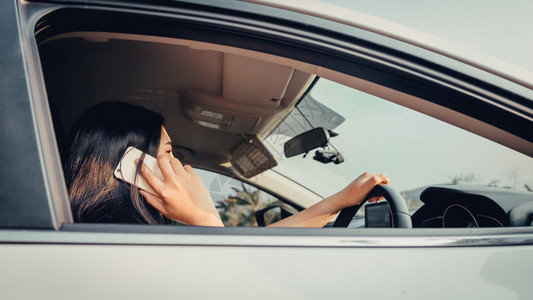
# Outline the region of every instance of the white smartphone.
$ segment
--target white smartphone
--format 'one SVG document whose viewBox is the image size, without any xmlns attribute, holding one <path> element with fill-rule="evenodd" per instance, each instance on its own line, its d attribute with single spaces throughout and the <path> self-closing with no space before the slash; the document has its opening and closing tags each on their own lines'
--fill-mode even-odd
<svg viewBox="0 0 533 300">
<path fill-rule="evenodd" d="M 149 192 L 154 195 L 157 195 L 149 185 L 139 173 L 135 179 L 136 171 L 135 159 L 139 158 L 139 160 L 144 153 L 138 149 L 134 147 L 128 147 L 125 152 L 119 163 L 115 169 L 114 174 L 116 178 L 138 187 Z M 146 154 L 144 158 L 144 164 L 159 178 L 163 180 L 164 178 L 158 166 L 157 160 L 153 157 L 147 154 Z"/>
</svg>

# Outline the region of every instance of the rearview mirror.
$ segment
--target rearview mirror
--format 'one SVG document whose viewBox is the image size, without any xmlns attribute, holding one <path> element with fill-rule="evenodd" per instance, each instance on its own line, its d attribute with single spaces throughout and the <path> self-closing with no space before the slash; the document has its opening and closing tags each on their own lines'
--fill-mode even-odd
<svg viewBox="0 0 533 300">
<path fill-rule="evenodd" d="M 316 148 L 321 146 L 325 146 L 329 141 L 330 135 L 327 129 L 320 127 L 303 133 L 295 137 L 288 141 L 284 145 L 284 153 L 286 157 L 290 157 L 305 153 Z"/>
</svg>

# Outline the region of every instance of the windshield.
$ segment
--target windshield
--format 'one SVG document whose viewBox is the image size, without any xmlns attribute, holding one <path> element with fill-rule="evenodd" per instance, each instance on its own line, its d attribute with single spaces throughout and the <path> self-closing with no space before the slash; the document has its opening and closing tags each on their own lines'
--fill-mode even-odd
<svg viewBox="0 0 533 300">
<path fill-rule="evenodd" d="M 297 107 L 267 138 L 265 142 L 277 156 L 279 163 L 275 171 L 299 183 L 323 197 L 329 196 L 343 188 L 363 172 L 386 173 L 392 180 L 391 185 L 403 194 L 406 199 L 412 198 L 416 200 L 423 189 L 429 185 L 442 184 L 472 184 L 503 187 L 522 190 L 531 190 L 533 186 L 533 160 L 527 156 L 461 129 L 399 105 L 342 85 L 320 78 L 308 94 Z M 345 159 L 342 164 L 322 163 L 313 159 L 315 150 L 310 151 L 306 156 L 300 155 L 286 159 L 283 154 L 283 144 L 292 137 L 311 128 L 322 126 L 339 134 L 330 139 L 330 149 L 337 149 Z"/>
</svg>

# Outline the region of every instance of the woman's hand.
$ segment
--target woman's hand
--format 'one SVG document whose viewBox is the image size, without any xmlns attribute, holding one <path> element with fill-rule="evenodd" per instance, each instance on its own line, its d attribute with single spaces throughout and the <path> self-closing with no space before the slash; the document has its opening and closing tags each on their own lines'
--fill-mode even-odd
<svg viewBox="0 0 533 300">
<path fill-rule="evenodd" d="M 162 214 L 172 219 L 189 225 L 208 226 L 224 226 L 208 192 L 201 179 L 194 169 L 188 165 L 183 166 L 177 158 L 171 158 L 160 155 L 157 157 L 159 167 L 164 178 L 162 182 L 144 163 L 141 167 L 141 175 L 158 195 L 155 196 L 145 190 L 139 190 L 148 202 Z"/>
<path fill-rule="evenodd" d="M 390 184 L 389 178 L 384 174 L 376 175 L 368 172 L 361 175 L 357 178 L 345 188 L 336 194 L 324 200 L 324 201 L 328 202 L 328 206 L 330 206 L 333 212 L 337 212 L 347 207 L 357 205 L 361 203 L 372 189 L 377 185 L 382 184 Z M 376 202 L 384 197 L 373 197 L 368 200 L 368 202 Z"/>
<path fill-rule="evenodd" d="M 385 174 L 375 175 L 371 173 L 364 173 L 345 188 L 339 192 L 319 202 L 295 215 L 289 217 L 270 225 L 272 227 L 322 227 L 328 223 L 338 212 L 347 207 L 359 204 L 365 199 L 374 186 L 381 184 L 389 184 L 390 180 Z M 383 197 L 373 197 L 368 200 L 373 203 Z"/>
</svg>

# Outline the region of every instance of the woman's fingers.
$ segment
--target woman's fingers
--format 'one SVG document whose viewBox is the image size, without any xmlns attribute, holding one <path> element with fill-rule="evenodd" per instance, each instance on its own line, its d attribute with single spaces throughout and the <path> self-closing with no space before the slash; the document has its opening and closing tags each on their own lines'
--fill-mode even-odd
<svg viewBox="0 0 533 300">
<path fill-rule="evenodd" d="M 184 167 L 183 165 L 184 170 L 188 173 L 192 175 L 197 175 L 197 173 L 194 169 L 194 168 L 189 165 L 185 165 Z"/>
<path fill-rule="evenodd" d="M 381 184 L 385 184 L 390 185 L 390 180 L 386 174 L 379 174 L 381 175 L 378 175 L 382 177 L 382 181 Z"/>
<path fill-rule="evenodd" d="M 185 172 L 184 167 L 179 160 L 180 159 L 175 158 L 171 158 L 173 159 L 170 159 L 170 163 L 173 169 L 176 174 L 181 176 L 181 175 L 185 174 L 186 170 Z"/>
<path fill-rule="evenodd" d="M 157 159 L 158 165 L 165 180 L 166 180 L 173 177 L 176 173 L 172 165 L 171 166 L 171 161 L 169 158 L 162 156 L 158 156 Z"/>
<path fill-rule="evenodd" d="M 154 191 L 160 191 L 164 184 L 146 165 L 146 164 L 142 163 L 141 167 L 140 172 L 141 175 Z M 136 166 L 139 162 L 139 159 L 135 159 Z"/>
<path fill-rule="evenodd" d="M 376 175 L 372 173 L 367 172 L 358 177 L 354 182 L 359 182 L 360 186 L 361 186 L 368 192 L 375 186 L 379 184 L 384 183 L 387 177 L 384 174 Z"/>
<path fill-rule="evenodd" d="M 373 175 L 367 180 L 366 185 L 367 183 L 369 189 L 372 190 L 376 185 L 383 184 L 389 185 L 390 181 L 386 174 L 380 174 L 376 175 Z M 382 196 L 373 196 L 366 201 L 371 202 L 377 202 L 385 198 Z"/>
<path fill-rule="evenodd" d="M 374 196 L 370 198 L 366 201 L 372 203 L 374 202 L 377 202 L 385 198 L 382 196 Z"/>
<path fill-rule="evenodd" d="M 168 214 L 167 213 L 163 202 L 164 201 L 159 198 L 146 191 L 142 190 L 139 190 L 140 194 L 145 198 L 147 202 L 151 205 L 157 210 L 164 215 Z"/>
<path fill-rule="evenodd" d="M 388 178 L 386 174 L 381 174 L 377 175 L 370 175 L 371 177 L 367 180 L 366 184 L 369 185 L 370 188 L 372 188 L 376 185 L 381 184 L 390 184 L 390 180 Z"/>
</svg>

